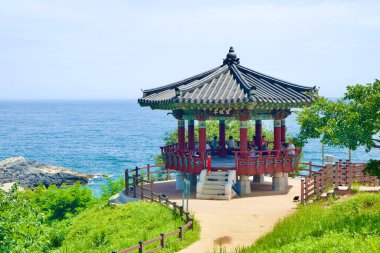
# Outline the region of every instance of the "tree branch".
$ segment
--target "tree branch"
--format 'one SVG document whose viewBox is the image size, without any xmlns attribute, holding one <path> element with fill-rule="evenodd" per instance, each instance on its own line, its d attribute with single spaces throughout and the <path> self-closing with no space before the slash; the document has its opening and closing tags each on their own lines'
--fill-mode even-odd
<svg viewBox="0 0 380 253">
<path fill-rule="evenodd" d="M 371 139 L 372 143 L 372 147 L 375 148 L 380 148 L 380 139 Z"/>
</svg>

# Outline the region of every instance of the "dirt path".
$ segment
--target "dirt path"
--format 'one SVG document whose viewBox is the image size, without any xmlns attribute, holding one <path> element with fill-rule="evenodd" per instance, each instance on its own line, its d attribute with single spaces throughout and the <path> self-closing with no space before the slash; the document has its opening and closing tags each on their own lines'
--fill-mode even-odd
<svg viewBox="0 0 380 253">
<path fill-rule="evenodd" d="M 276 193 L 271 190 L 271 177 L 265 177 L 265 184 L 252 184 L 253 193 L 249 197 L 239 198 L 235 198 L 230 201 L 202 200 L 194 199 L 194 193 L 189 201 L 190 211 L 195 214 L 196 219 L 200 222 L 201 228 L 201 239 L 180 252 L 182 253 L 195 252 L 212 252 L 214 248 L 219 250 L 220 244 L 229 251 L 234 249 L 239 246 L 246 246 L 250 245 L 261 236 L 270 231 L 277 221 L 286 216 L 295 210 L 297 203 L 293 203 L 293 197 L 300 194 L 300 180 L 296 179 L 289 179 L 289 186 L 286 193 Z M 169 198 L 181 204 L 181 192 L 171 190 L 175 188 L 173 181 L 167 185 L 168 183 L 162 185 L 161 192 L 168 192 Z M 172 191 L 165 190 L 166 187 Z"/>
</svg>

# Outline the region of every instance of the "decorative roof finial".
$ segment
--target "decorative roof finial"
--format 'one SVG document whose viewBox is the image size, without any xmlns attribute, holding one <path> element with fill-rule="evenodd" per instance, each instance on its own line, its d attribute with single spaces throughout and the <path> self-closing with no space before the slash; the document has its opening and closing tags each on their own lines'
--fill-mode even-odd
<svg viewBox="0 0 380 253">
<path fill-rule="evenodd" d="M 238 57 L 237 59 L 237 56 L 232 46 L 231 46 L 229 50 L 229 52 L 226 57 L 227 58 L 223 60 L 223 65 L 228 64 L 228 65 L 235 64 L 240 64 L 240 61 Z"/>
</svg>

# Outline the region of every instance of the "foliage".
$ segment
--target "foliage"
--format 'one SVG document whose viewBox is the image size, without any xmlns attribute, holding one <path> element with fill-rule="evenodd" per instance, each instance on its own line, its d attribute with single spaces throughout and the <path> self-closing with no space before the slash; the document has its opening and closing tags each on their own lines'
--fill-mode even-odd
<svg viewBox="0 0 380 253">
<path fill-rule="evenodd" d="M 45 215 L 48 221 L 61 220 L 71 217 L 73 215 L 77 214 L 92 204 L 94 201 L 91 190 L 87 186 L 83 186 L 78 182 L 72 186 L 68 187 L 64 185 L 61 187 L 57 187 L 56 185 L 52 185 L 46 188 L 42 185 L 33 190 L 28 189 L 21 195 L 32 203 L 34 208 Z"/>
<path fill-rule="evenodd" d="M 125 185 L 125 181 L 123 177 L 121 177 L 115 180 L 109 177 L 107 177 L 106 180 L 106 184 L 101 185 L 102 197 L 104 198 L 108 198 L 113 195 L 114 195 L 124 189 Z"/>
<path fill-rule="evenodd" d="M 373 159 L 369 160 L 364 170 L 362 171 L 365 173 L 367 173 L 372 176 L 378 176 L 376 177 L 380 178 L 380 160 L 371 160 Z"/>
<path fill-rule="evenodd" d="M 155 164 L 158 165 L 163 166 L 164 164 L 162 156 L 162 154 L 157 154 L 154 158 Z"/>
<path fill-rule="evenodd" d="M 321 142 L 332 146 L 345 147 L 355 150 L 360 146 L 366 146 L 368 152 L 373 147 L 379 148 L 380 141 L 376 137 L 380 131 L 380 80 L 376 80 L 374 83 L 365 85 L 358 84 L 353 86 L 347 86 L 347 91 L 343 98 L 339 99 L 335 102 L 322 97 L 316 98 L 314 104 L 303 110 L 296 112 L 298 116 L 296 120 L 300 125 L 301 129 L 297 140 L 300 142 L 305 142 L 310 138 L 319 138 L 322 136 Z"/>
<path fill-rule="evenodd" d="M 38 212 L 30 200 L 22 197 L 20 192 L 18 192 L 18 185 L 14 184 L 10 191 L 6 192 L 0 189 L 0 252 L 16 252 L 39 251 L 45 251 L 48 241 L 44 232 L 44 222 L 45 218 L 44 214 Z"/>
<path fill-rule="evenodd" d="M 380 252 L 380 194 L 366 193 L 358 194 L 347 200 L 336 202 L 324 202 L 320 201 L 306 206 L 299 206 L 299 210 L 278 223 L 271 232 L 259 239 L 253 246 L 241 250 L 240 252 L 336 252 Z"/>
<path fill-rule="evenodd" d="M 238 121 L 226 120 L 226 138 L 232 136 L 236 140 L 240 140 L 240 122 Z M 218 121 L 207 121 L 206 124 L 207 141 L 211 141 L 214 136 L 219 137 L 219 125 Z M 164 139 L 165 145 L 169 145 L 177 142 L 178 134 L 178 130 L 176 129 L 170 132 L 166 132 Z M 250 121 L 248 127 L 248 139 L 252 139 L 255 132 L 255 126 L 253 121 Z M 273 132 L 269 131 L 267 128 L 263 127 L 262 131 L 264 136 L 265 135 L 267 140 L 273 139 Z M 199 139 L 198 132 L 198 126 L 195 126 L 195 140 Z M 186 129 L 186 139 L 188 136 L 188 132 Z"/>
<path fill-rule="evenodd" d="M 61 252 L 110 252 L 115 249 L 120 250 L 136 245 L 141 240 L 148 240 L 157 237 L 163 232 L 169 232 L 176 229 L 184 224 L 180 217 L 161 204 L 141 201 L 137 202 L 131 202 L 125 205 L 116 206 L 102 205 L 98 205 L 80 214 L 73 219 L 73 224 L 62 246 L 58 251 Z M 199 226 L 197 225 L 194 231 L 189 231 L 185 233 L 185 240 L 179 244 L 174 243 L 175 235 L 166 241 L 169 248 L 166 252 L 173 252 L 185 246 L 199 238 Z"/>
<path fill-rule="evenodd" d="M 79 184 L 68 187 L 64 186 L 60 188 L 53 186 L 46 188 L 41 185 L 34 190 L 28 189 L 22 192 L 18 191 L 16 184 L 9 192 L 0 190 L 0 252 L 105 252 L 109 252 L 113 249 L 122 249 L 136 244 L 141 239 L 146 240 L 158 236 L 160 232 L 168 232 L 175 229 L 185 223 L 175 214 L 167 208 L 159 204 L 144 202 L 135 202 L 116 207 L 108 205 L 107 198 L 95 199 L 90 189 Z M 186 232 L 184 241 L 178 242 L 171 239 L 167 241 L 169 248 L 166 252 L 176 251 L 199 239 L 200 229 L 196 222 L 194 231 Z M 121 179 L 113 181 L 109 179 L 104 191 L 106 196 L 125 183 Z"/>
</svg>

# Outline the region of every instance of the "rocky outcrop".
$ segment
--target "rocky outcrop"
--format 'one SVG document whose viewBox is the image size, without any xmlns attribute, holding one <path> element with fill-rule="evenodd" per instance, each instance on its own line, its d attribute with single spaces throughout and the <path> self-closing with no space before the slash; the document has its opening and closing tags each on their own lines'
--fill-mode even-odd
<svg viewBox="0 0 380 253">
<path fill-rule="evenodd" d="M 70 185 L 75 183 L 79 181 L 81 184 L 86 184 L 90 178 L 94 177 L 94 175 L 85 174 L 64 168 L 59 167 L 47 164 L 39 163 L 35 161 L 28 161 L 23 157 L 13 157 L 0 161 L 0 185 L 9 185 L 9 183 L 18 182 L 24 188 L 32 188 L 38 186 L 41 182 L 44 186 L 55 185 L 61 185 L 64 183 Z"/>
</svg>

